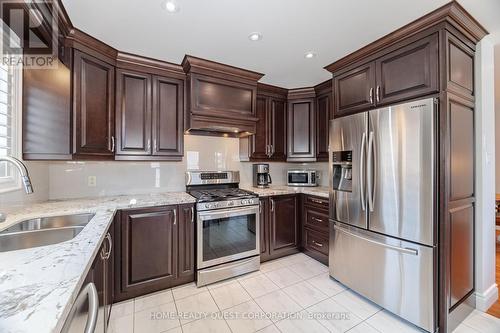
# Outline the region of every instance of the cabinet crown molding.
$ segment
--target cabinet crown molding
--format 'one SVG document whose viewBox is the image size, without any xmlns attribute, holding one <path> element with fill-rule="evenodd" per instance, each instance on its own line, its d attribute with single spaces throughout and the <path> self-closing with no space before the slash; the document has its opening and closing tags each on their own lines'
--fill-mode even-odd
<svg viewBox="0 0 500 333">
<path fill-rule="evenodd" d="M 137 70 L 141 70 L 148 72 L 158 72 L 159 75 L 163 74 L 162 72 L 166 72 L 165 74 L 172 74 L 177 77 L 184 78 L 185 76 L 182 66 L 172 63 L 151 58 L 129 53 L 119 51 L 117 55 L 117 67 L 122 67 L 129 68 L 133 67 Z"/>
<path fill-rule="evenodd" d="M 328 71 L 333 73 L 351 64 L 375 53 L 396 43 L 402 39 L 409 37 L 438 24 L 445 23 L 450 24 L 461 32 L 475 43 L 479 42 L 489 32 L 466 11 L 458 2 L 454 0 L 443 6 L 412 22 L 377 40 L 346 56 L 324 67 Z"/>
<path fill-rule="evenodd" d="M 288 89 L 288 99 L 296 99 L 315 98 L 316 96 L 316 92 L 314 87 L 308 87 L 304 88 Z"/>
<path fill-rule="evenodd" d="M 215 76 L 227 79 L 230 77 L 234 80 L 246 83 L 253 82 L 254 84 L 264 76 L 264 74 L 248 70 L 217 62 L 196 57 L 189 55 L 185 55 L 181 65 L 187 75 L 188 74 L 193 73 L 205 75 Z"/>
</svg>

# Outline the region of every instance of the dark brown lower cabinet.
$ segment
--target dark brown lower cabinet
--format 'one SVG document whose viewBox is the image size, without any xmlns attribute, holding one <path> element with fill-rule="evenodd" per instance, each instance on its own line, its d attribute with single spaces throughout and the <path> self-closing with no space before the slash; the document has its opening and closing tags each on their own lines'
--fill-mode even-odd
<svg viewBox="0 0 500 333">
<path fill-rule="evenodd" d="M 190 205 L 174 205 L 158 207 L 124 210 L 119 213 L 120 220 L 115 229 L 118 238 L 116 246 L 120 249 L 116 254 L 119 261 L 116 265 L 115 290 L 115 301 L 119 301 L 161 290 L 180 284 L 192 281 L 194 277 L 194 207 Z"/>
<path fill-rule="evenodd" d="M 260 203 L 260 217 L 261 233 L 260 243 L 261 253 L 261 262 L 277 258 L 298 252 L 299 250 L 299 231 L 298 208 L 298 195 L 293 194 L 291 195 L 282 195 L 265 198 L 261 198 Z"/>
<path fill-rule="evenodd" d="M 307 195 L 303 195 L 302 200 L 301 213 L 302 227 L 301 225 L 302 237 L 302 249 L 304 253 L 321 262 L 328 265 L 329 243 L 329 222 L 328 199 Z"/>
</svg>

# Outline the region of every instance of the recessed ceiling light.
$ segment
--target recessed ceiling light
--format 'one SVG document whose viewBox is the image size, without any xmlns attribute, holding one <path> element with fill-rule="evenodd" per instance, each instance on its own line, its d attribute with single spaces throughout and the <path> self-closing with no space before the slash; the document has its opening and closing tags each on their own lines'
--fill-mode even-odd
<svg viewBox="0 0 500 333">
<path fill-rule="evenodd" d="M 179 5 L 173 0 L 167 0 L 162 3 L 162 7 L 168 12 L 171 13 L 175 13 L 179 11 Z"/>
<path fill-rule="evenodd" d="M 305 53 L 304 57 L 307 59 L 310 59 L 316 57 L 316 53 L 310 51 L 306 53 Z"/>
<path fill-rule="evenodd" d="M 251 33 L 248 37 L 251 41 L 258 41 L 262 39 L 262 35 L 261 34 L 257 32 L 255 32 Z"/>
</svg>

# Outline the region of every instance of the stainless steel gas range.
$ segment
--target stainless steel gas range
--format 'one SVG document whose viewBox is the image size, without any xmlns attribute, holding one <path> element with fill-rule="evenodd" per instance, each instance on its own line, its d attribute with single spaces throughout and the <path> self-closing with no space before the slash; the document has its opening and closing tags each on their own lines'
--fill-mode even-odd
<svg viewBox="0 0 500 333">
<path fill-rule="evenodd" d="M 197 241 L 197 285 L 201 286 L 257 270 L 260 266 L 259 221 L 259 199 L 257 195 L 239 188 L 239 171 L 221 171 L 215 172 L 191 171 L 186 173 L 186 189 L 188 193 L 197 199 L 197 225 L 196 229 Z"/>
</svg>

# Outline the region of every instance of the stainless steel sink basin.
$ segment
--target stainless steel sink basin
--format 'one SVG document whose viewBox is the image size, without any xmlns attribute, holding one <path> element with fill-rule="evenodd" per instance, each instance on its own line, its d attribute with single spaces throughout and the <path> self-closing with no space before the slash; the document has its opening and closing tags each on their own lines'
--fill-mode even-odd
<svg viewBox="0 0 500 333">
<path fill-rule="evenodd" d="M 77 236 L 88 222 L 93 218 L 94 214 L 79 214 L 73 215 L 38 218 L 22 221 L 0 232 L 0 252 L 4 252 L 54 244 L 69 240 Z"/>
</svg>

